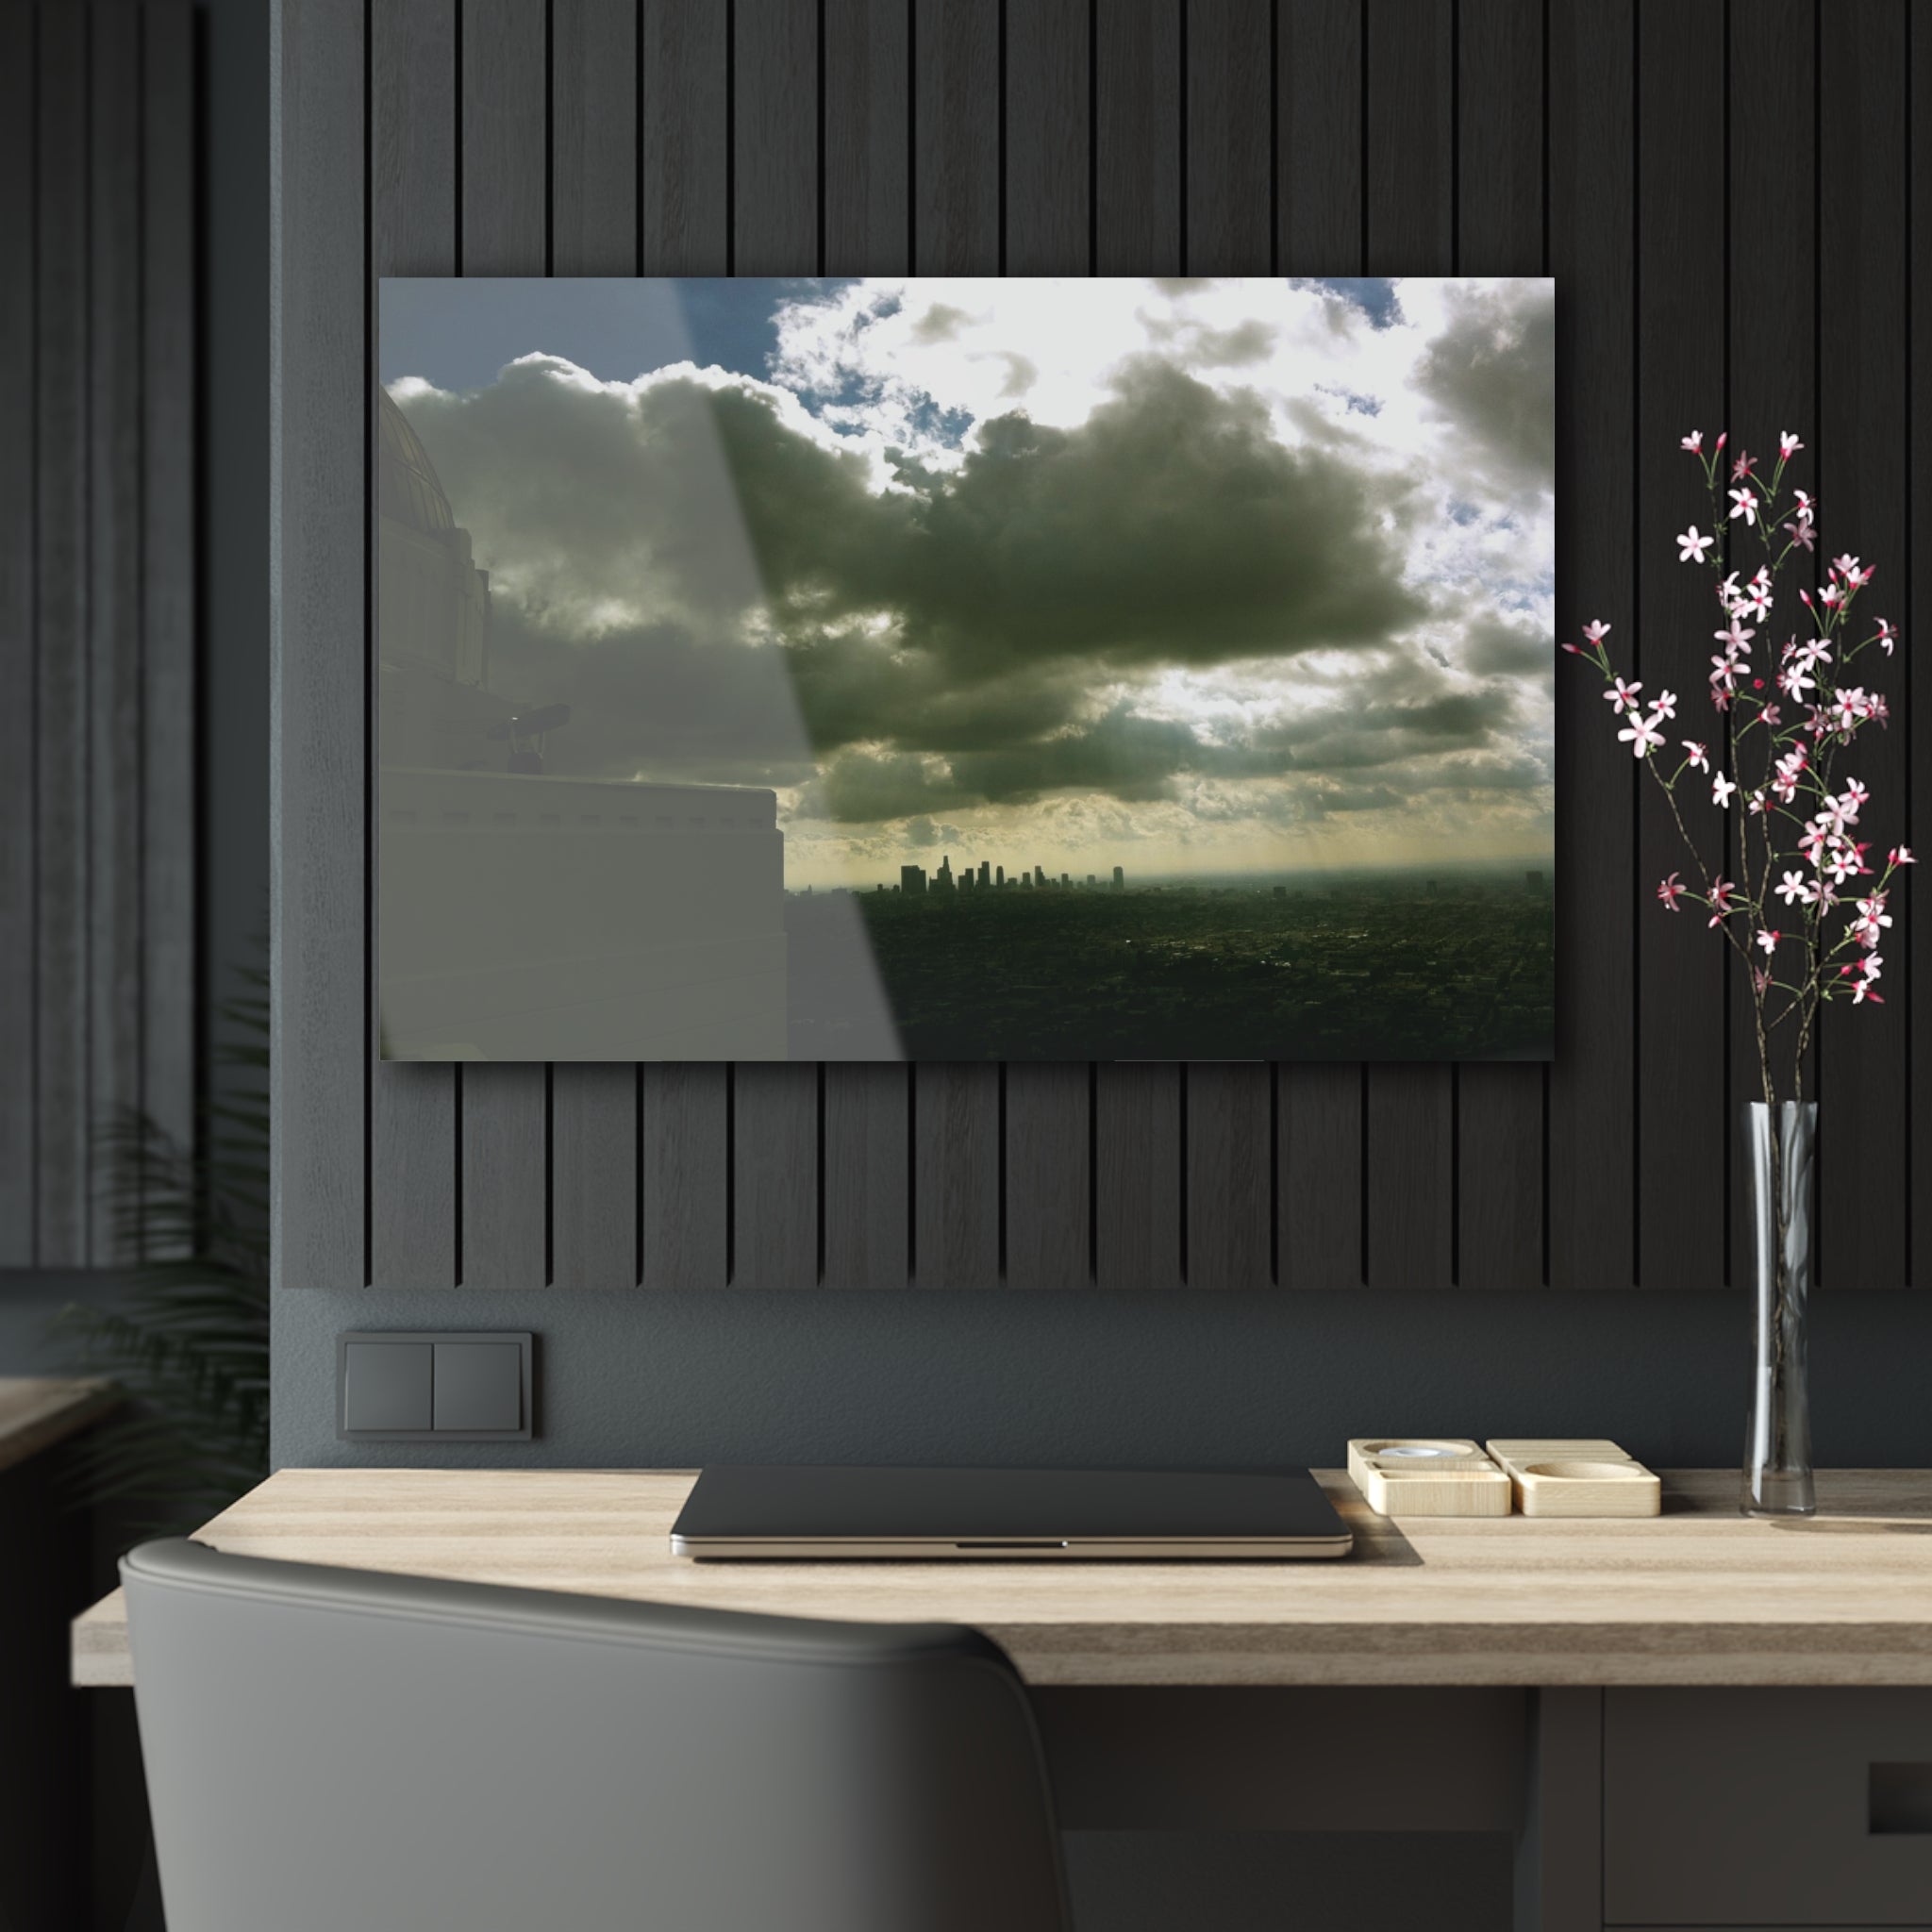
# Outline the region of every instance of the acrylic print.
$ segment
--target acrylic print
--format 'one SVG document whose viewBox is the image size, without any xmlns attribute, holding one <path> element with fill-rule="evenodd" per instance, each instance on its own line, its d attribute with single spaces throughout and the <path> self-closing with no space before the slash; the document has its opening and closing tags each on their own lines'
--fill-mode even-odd
<svg viewBox="0 0 1932 1932">
<path fill-rule="evenodd" d="M 378 948 L 383 1053 L 397 1059 L 707 1059 L 1547 1058 L 1553 1038 L 1552 706 L 1554 287 L 1546 279 L 385 281 L 374 436 L 378 458 Z"/>
</svg>

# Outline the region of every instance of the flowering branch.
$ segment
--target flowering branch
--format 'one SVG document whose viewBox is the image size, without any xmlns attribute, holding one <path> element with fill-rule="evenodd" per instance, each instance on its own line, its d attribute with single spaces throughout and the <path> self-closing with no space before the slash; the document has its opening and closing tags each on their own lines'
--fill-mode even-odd
<svg viewBox="0 0 1932 1932">
<path fill-rule="evenodd" d="M 1871 794 L 1857 777 L 1836 775 L 1840 758 L 1868 727 L 1889 723 L 1886 697 L 1851 680 L 1857 660 L 1875 647 L 1890 658 L 1899 635 L 1885 618 L 1855 625 L 1851 612 L 1874 571 L 1848 553 L 1829 561 L 1826 584 L 1796 593 L 1806 616 L 1768 664 L 1753 660 L 1752 649 L 1774 607 L 1780 573 L 1816 549 L 1817 502 L 1800 488 L 1784 494 L 1787 465 L 1805 445 L 1787 431 L 1768 479 L 1757 459 L 1740 452 L 1724 474 L 1724 434 L 1707 455 L 1696 430 L 1681 441 L 1703 469 L 1711 534 L 1693 525 L 1676 539 L 1680 561 L 1714 570 L 1720 616 L 1707 685 L 1723 736 L 1722 766 L 1713 761 L 1709 742 L 1685 738 L 1674 766 L 1664 727 L 1676 720 L 1678 698 L 1668 689 L 1643 703 L 1643 686 L 1616 673 L 1604 641 L 1611 626 L 1598 620 L 1584 626 L 1585 643 L 1562 646 L 1600 671 L 1619 734 L 1662 790 L 1696 876 L 1694 887 L 1677 870 L 1659 883 L 1655 896 L 1674 914 L 1685 901 L 1700 906 L 1747 970 L 1764 1100 L 1802 1099 L 1804 1058 L 1821 1005 L 1833 1000 L 1883 1004 L 1881 938 L 1893 922 L 1887 908 L 1897 873 L 1915 861 L 1908 846 L 1893 846 L 1876 870 L 1857 831 Z M 1735 880 L 1710 868 L 1686 822 L 1681 793 L 1695 793 L 1693 773 L 1709 781 L 1709 807 L 1728 814 L 1736 835 Z M 1789 1026 L 1793 1041 L 1791 1092 L 1778 1095 L 1772 1037 Z M 1733 538 L 1757 538 L 1763 558 L 1747 581 L 1730 555 Z"/>
</svg>

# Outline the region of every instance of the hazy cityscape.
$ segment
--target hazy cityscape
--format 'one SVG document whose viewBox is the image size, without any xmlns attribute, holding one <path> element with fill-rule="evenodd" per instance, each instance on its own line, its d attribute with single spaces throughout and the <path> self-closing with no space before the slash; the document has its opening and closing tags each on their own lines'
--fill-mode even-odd
<svg viewBox="0 0 1932 1932">
<path fill-rule="evenodd" d="M 793 964 L 792 1056 L 836 1055 L 841 1021 L 837 981 L 811 967 L 832 907 L 858 902 L 908 1058 L 1542 1058 L 1554 1043 L 1552 898 L 1547 865 L 1135 880 L 1121 867 L 1077 874 L 986 861 L 954 868 L 948 854 L 932 872 L 915 864 L 869 891 L 790 893 L 786 926 Z"/>
</svg>

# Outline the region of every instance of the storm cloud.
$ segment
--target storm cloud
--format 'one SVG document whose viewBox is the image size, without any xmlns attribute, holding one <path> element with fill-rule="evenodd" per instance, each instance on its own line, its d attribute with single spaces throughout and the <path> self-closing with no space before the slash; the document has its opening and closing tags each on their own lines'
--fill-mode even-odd
<svg viewBox="0 0 1932 1932">
<path fill-rule="evenodd" d="M 549 754 L 557 772 L 774 785 L 795 837 L 842 841 L 869 865 L 941 829 L 970 843 L 1027 811 L 1052 811 L 1059 836 L 1191 841 L 1224 824 L 1260 829 L 1423 813 L 1440 833 L 1458 800 L 1472 827 L 1541 809 L 1510 802 L 1548 783 L 1547 543 L 1522 506 L 1549 492 L 1553 309 L 1548 284 L 1405 285 L 1378 322 L 1315 289 L 1183 280 L 1145 285 L 1136 324 L 1071 401 L 1064 334 L 993 327 L 1007 284 L 971 284 L 918 303 L 890 291 L 868 309 L 841 289 L 841 311 L 898 332 L 888 375 L 858 323 L 754 372 L 679 362 L 622 381 L 534 350 L 478 389 L 394 385 L 491 580 L 493 681 L 511 697 L 574 706 Z M 1266 291 L 1247 316 L 1229 303 L 1229 287 Z M 1317 352 L 1333 362 L 1285 379 Z"/>
</svg>

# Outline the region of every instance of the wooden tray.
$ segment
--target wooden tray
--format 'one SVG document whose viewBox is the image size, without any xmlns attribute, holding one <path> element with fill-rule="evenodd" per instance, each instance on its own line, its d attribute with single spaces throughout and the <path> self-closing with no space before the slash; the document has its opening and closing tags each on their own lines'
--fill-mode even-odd
<svg viewBox="0 0 1932 1932">
<path fill-rule="evenodd" d="M 1511 1513 L 1512 1480 L 1474 1441 L 1464 1439 L 1353 1438 L 1348 1444 L 1348 1473 L 1371 1508 L 1389 1518 L 1461 1516 L 1500 1517 Z"/>
<path fill-rule="evenodd" d="M 1604 1439 L 1492 1439 L 1488 1445 L 1490 1455 L 1507 1471 L 1513 1486 L 1516 1506 L 1524 1516 L 1594 1518 L 1653 1517 L 1660 1513 L 1660 1482 L 1657 1475 L 1613 1441 Z"/>
</svg>

